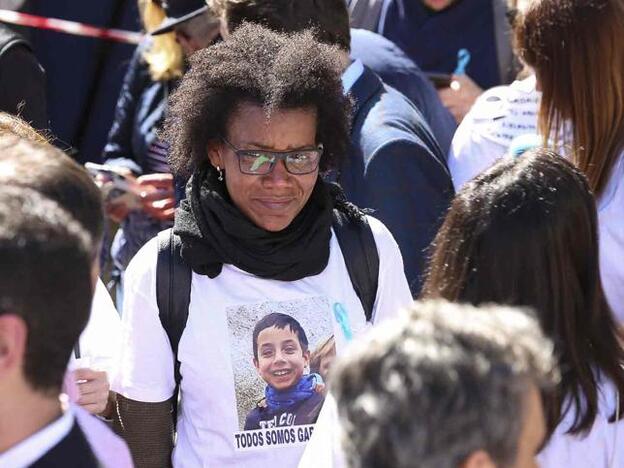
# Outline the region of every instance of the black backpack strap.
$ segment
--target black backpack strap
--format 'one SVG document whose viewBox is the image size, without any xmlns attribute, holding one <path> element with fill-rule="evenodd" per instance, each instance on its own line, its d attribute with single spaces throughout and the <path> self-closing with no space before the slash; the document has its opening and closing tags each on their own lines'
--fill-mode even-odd
<svg viewBox="0 0 624 468">
<path fill-rule="evenodd" d="M 180 365 L 178 358 L 178 348 L 179 342 L 186 325 L 189 311 L 192 273 L 191 269 L 183 260 L 181 256 L 181 245 L 180 238 L 173 233 L 173 228 L 158 233 L 158 254 L 156 274 L 156 295 L 160 321 L 168 336 L 175 359 L 174 368 L 176 385 L 174 395 L 174 424 L 177 410 L 177 399 L 181 380 Z"/>
<path fill-rule="evenodd" d="M 333 222 L 333 228 L 342 252 L 351 282 L 356 293 L 361 302 L 365 312 L 366 320 L 371 321 L 378 288 L 379 262 L 379 256 L 374 236 L 365 215 L 358 219 L 346 216 L 342 211 L 334 209 Z"/>
</svg>

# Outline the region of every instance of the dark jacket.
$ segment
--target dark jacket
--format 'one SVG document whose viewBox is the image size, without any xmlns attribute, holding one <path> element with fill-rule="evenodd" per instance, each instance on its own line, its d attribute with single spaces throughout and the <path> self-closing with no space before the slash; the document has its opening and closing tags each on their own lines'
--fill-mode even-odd
<svg viewBox="0 0 624 468">
<path fill-rule="evenodd" d="M 272 410 L 268 408 L 264 402 L 266 400 L 261 400 L 256 407 L 247 415 L 245 423 L 244 430 L 249 430 L 301 425 L 315 424 L 324 401 L 324 397 L 322 393 L 315 393 L 310 397 L 294 404 L 286 408 L 282 408 L 278 410 Z M 261 422 L 263 422 L 265 427 L 261 427 Z"/>
<path fill-rule="evenodd" d="M 151 78 L 147 64 L 142 56 L 148 43 L 142 43 L 135 51 L 127 70 L 116 108 L 113 124 L 109 133 L 107 143 L 104 148 L 102 158 L 106 164 L 121 166 L 128 168 L 137 176 L 147 172 L 147 155 L 148 149 L 156 139 L 157 132 L 163 120 L 172 83 L 168 81 L 155 81 Z"/>
<path fill-rule="evenodd" d="M 511 45 L 511 29 L 507 16 L 507 0 L 458 0 L 448 8 L 438 13 L 428 12 L 422 1 L 400 0 L 348 0 L 351 27 L 366 29 L 377 32 L 388 38 L 402 48 L 411 59 L 427 72 L 453 72 L 457 63 L 457 53 L 460 48 L 466 48 L 471 52 L 472 58 L 466 73 L 485 89 L 498 84 L 511 83 L 520 69 L 514 57 Z"/>
<path fill-rule="evenodd" d="M 427 248 L 435 235 L 445 213 L 454 194 L 452 182 L 442 154 L 429 128 L 418 111 L 408 99 L 396 90 L 382 83 L 379 77 L 366 67 L 350 91 L 356 103 L 348 158 L 340 169 L 339 180 L 350 200 L 361 207 L 371 208 L 375 210 L 373 214 L 387 226 L 397 241 L 403 257 L 406 275 L 413 295 L 417 295 L 420 290 Z"/>
<path fill-rule="evenodd" d="M 0 24 L 0 110 L 11 114 L 20 116 L 35 128 L 41 130 L 48 128 L 48 120 L 45 88 L 46 84 L 45 72 L 37 60 L 29 43 L 21 36 L 6 26 Z"/>
<path fill-rule="evenodd" d="M 95 468 L 100 466 L 84 434 L 75 421 L 70 433 L 32 465 L 31 468 L 55 468 L 66 467 Z"/>
<path fill-rule="evenodd" d="M 425 120 L 429 125 L 442 150 L 443 155 L 447 155 L 457 126 L 456 121 L 450 113 L 442 104 L 435 89 L 429 80 L 419 67 L 395 44 L 381 35 L 362 29 L 351 29 L 351 57 L 361 61 L 381 78 L 383 82 L 393 87 L 409 98 L 422 114 Z"/>
</svg>

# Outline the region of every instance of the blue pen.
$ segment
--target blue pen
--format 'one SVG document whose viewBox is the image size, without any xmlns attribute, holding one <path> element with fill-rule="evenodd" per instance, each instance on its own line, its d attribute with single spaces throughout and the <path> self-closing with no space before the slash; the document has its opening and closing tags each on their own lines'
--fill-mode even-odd
<svg viewBox="0 0 624 468">
<path fill-rule="evenodd" d="M 466 69 L 471 59 L 471 54 L 467 49 L 463 48 L 458 51 L 457 58 L 457 66 L 454 72 L 455 75 L 462 75 L 466 73 Z"/>
<path fill-rule="evenodd" d="M 333 308 L 335 318 L 342 330 L 344 336 L 347 341 L 351 341 L 353 337 L 353 334 L 349 323 L 349 319 L 346 311 L 342 304 L 337 302 L 338 303 L 334 303 Z"/>
</svg>

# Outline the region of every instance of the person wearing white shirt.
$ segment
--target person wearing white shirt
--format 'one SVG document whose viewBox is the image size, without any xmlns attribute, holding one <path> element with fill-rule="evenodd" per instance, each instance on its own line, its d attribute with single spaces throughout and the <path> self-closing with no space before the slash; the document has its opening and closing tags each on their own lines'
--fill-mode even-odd
<svg viewBox="0 0 624 468">
<path fill-rule="evenodd" d="M 617 20 L 622 12 L 621 3 L 606 1 L 604 7 L 595 4 L 589 9 L 596 24 L 585 21 L 584 2 L 540 2 L 523 4 L 514 23 L 521 57 L 535 75 L 506 87 L 494 88 L 481 96 L 454 136 L 448 162 L 456 189 L 506 155 L 513 138 L 520 135 L 539 133 L 549 139 L 549 143 L 578 166 L 588 178 L 596 199 L 599 220 L 601 276 L 607 299 L 620 325 L 624 326 L 624 269 L 624 218 L 621 214 L 624 207 L 624 96 L 620 91 L 624 85 L 621 78 L 624 74 L 624 51 L 618 46 L 601 46 L 596 44 L 617 44 L 624 33 L 624 28 Z M 572 20 L 559 29 L 559 23 L 569 16 Z M 562 52 L 552 44 L 568 44 Z M 522 14 L 527 4 L 531 7 Z"/>
<path fill-rule="evenodd" d="M 401 305 L 412 302 L 397 244 L 383 224 L 346 201 L 339 187 L 323 180 L 321 174 L 339 163 L 349 142 L 347 103 L 340 78 L 339 57 L 334 49 L 315 41 L 311 32 L 282 35 L 257 25 L 245 25 L 218 44 L 194 54 L 192 65 L 173 97 L 164 131 L 170 144 L 172 166 L 176 174 L 192 168 L 186 197 L 177 212 L 173 233 L 181 243 L 181 259 L 190 271 L 190 297 L 176 353 L 162 317 L 157 287 L 159 239 L 153 239 L 140 250 L 127 269 L 123 316 L 123 342 L 118 377 L 113 387 L 118 393 L 119 425 L 138 463 L 146 466 L 209 467 L 263 468 L 273 465 L 295 468 L 313 430 L 326 383 L 309 363 L 332 338 L 339 357 L 349 342 L 369 328 L 392 317 Z M 345 215 L 346 225 L 369 240 L 378 255 L 377 286 L 367 309 L 356 290 L 348 269 L 355 259 L 341 243 L 336 217 Z M 178 381 L 180 385 L 177 425 L 177 441 L 172 449 L 171 402 Z M 176 380 L 175 362 L 179 361 L 180 380 Z"/>
<path fill-rule="evenodd" d="M 598 218 L 593 194 L 583 173 L 566 159 L 545 147 L 528 151 L 519 158 L 502 160 L 466 184 L 458 193 L 436 238 L 424 291 L 424 298 L 441 298 L 455 302 L 486 303 L 505 303 L 534 309 L 546 334 L 554 343 L 561 371 L 561 381 L 544 402 L 549 437 L 539 457 L 544 468 L 565 466 L 607 468 L 621 466 L 624 461 L 624 413 L 618 403 L 624 394 L 624 352 L 615 319 L 603 292 L 598 254 Z"/>
</svg>

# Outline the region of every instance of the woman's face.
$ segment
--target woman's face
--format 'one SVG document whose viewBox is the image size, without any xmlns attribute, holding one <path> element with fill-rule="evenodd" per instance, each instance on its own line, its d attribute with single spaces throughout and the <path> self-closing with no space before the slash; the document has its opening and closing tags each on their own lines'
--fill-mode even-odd
<svg viewBox="0 0 624 468">
<path fill-rule="evenodd" d="M 222 141 L 214 141 L 208 144 L 208 156 L 213 166 L 218 166 L 224 171 L 225 183 L 229 194 L 234 204 L 256 225 L 268 231 L 277 232 L 287 227 L 302 209 L 310 197 L 318 176 L 318 169 L 311 173 L 303 175 L 295 175 L 288 173 L 282 160 L 278 160 L 271 173 L 264 175 L 251 175 L 241 173 L 237 156 L 232 148 Z M 272 151 L 285 151 L 316 147 L 316 110 L 303 108 L 278 110 L 274 111 L 269 121 L 261 107 L 249 103 L 242 103 L 230 118 L 225 136 L 232 145 L 239 149 L 260 149 Z"/>
</svg>

